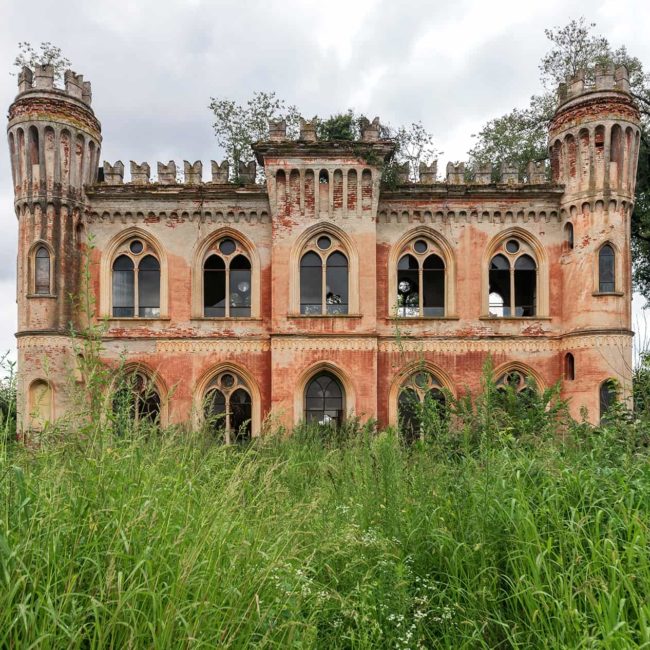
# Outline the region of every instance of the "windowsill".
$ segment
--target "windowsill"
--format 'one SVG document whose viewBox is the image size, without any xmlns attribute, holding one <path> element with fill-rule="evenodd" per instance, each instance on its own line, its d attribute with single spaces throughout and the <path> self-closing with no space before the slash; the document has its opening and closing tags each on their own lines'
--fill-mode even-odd
<svg viewBox="0 0 650 650">
<path fill-rule="evenodd" d="M 387 321 L 408 322 L 418 322 L 422 321 L 426 322 L 435 321 L 455 321 L 460 320 L 460 316 L 393 316 L 386 318 Z"/>
<path fill-rule="evenodd" d="M 362 314 L 357 314 L 350 313 L 348 314 L 288 314 L 286 318 L 313 319 L 329 319 L 334 318 L 343 319 L 347 318 L 358 319 L 362 319 Z"/>
<path fill-rule="evenodd" d="M 56 299 L 58 296 L 55 294 L 46 294 L 32 293 L 28 293 L 26 297 L 31 299 L 32 298 L 37 298 Z"/>
<path fill-rule="evenodd" d="M 164 317 L 160 316 L 161 317 L 116 317 L 111 316 L 107 317 L 104 317 L 106 321 L 113 322 L 120 322 L 122 321 L 139 323 L 140 322 L 146 323 L 148 322 L 165 321 L 169 321 L 172 319 L 168 316 Z"/>
<path fill-rule="evenodd" d="M 624 292 L 619 291 L 607 292 L 602 292 L 596 291 L 591 293 L 593 297 L 612 296 L 621 297 L 625 295 Z"/>
<path fill-rule="evenodd" d="M 221 317 L 199 316 L 194 316 L 189 320 L 200 322 L 206 321 L 227 322 L 236 322 L 240 321 L 247 322 L 258 322 L 264 319 L 257 317 Z"/>
<path fill-rule="evenodd" d="M 479 320 L 500 321 L 549 321 L 553 318 L 549 316 L 502 316 L 483 315 L 479 317 Z"/>
</svg>

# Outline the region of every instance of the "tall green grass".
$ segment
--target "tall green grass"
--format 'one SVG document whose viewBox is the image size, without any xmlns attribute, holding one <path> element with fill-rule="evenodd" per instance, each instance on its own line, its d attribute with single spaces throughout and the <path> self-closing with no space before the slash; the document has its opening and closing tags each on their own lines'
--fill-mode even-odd
<svg viewBox="0 0 650 650">
<path fill-rule="evenodd" d="M 645 452 L 612 428 L 592 429 L 586 437 L 578 425 L 562 443 L 523 444 L 506 433 L 462 448 L 424 442 L 404 447 L 391 432 L 376 433 L 369 427 L 352 431 L 346 439 L 326 441 L 307 429 L 288 439 L 270 437 L 245 449 L 213 445 L 204 437 L 174 433 L 117 439 L 92 447 L 68 439 L 35 447 L 3 442 L 0 465 L 0 648 L 246 648 L 650 648 L 650 470 Z"/>
</svg>

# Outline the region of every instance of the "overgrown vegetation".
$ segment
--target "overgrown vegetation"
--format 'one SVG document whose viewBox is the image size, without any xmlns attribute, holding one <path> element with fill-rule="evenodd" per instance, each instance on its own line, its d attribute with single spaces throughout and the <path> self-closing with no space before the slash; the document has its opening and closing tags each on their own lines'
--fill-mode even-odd
<svg viewBox="0 0 650 650">
<path fill-rule="evenodd" d="M 53 426 L 31 444 L 2 441 L 0 449 L 0 647 L 192 647 L 417 648 L 646 647 L 650 642 L 650 562 L 648 558 L 650 506 L 650 466 L 647 453 L 647 419 L 624 417 L 622 409 L 599 428 L 570 421 L 556 391 L 517 397 L 513 388 L 496 389 L 487 370 L 482 395 L 451 402 L 448 416 L 426 401 L 420 413 L 419 439 L 407 445 L 395 432 L 350 420 L 342 429 L 301 427 L 290 437 L 270 434 L 248 446 L 224 446 L 204 432 L 160 431 L 148 421 L 115 435 L 105 427 L 103 445 Z"/>
</svg>

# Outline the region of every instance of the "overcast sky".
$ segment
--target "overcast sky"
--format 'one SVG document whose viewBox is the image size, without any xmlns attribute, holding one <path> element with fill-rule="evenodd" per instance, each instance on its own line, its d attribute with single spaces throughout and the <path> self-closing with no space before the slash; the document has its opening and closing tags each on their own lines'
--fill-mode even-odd
<svg viewBox="0 0 650 650">
<path fill-rule="evenodd" d="M 157 161 L 203 160 L 209 174 L 209 160 L 220 158 L 211 127 L 210 96 L 246 100 L 255 90 L 273 91 L 307 115 L 328 115 L 350 107 L 394 125 L 420 120 L 434 134 L 443 170 L 447 160 L 464 160 L 473 136 L 487 120 L 526 103 L 530 95 L 540 90 L 538 62 L 549 46 L 543 30 L 585 15 L 613 45 L 624 44 L 650 68 L 650 2 L 646 0 L 450 0 L 360 0 L 294 1 L 151 0 L 99 2 L 84 0 L 0 0 L 0 103 L 7 108 L 16 93 L 16 79 L 10 76 L 19 41 L 49 41 L 61 47 L 75 70 L 93 83 L 93 107 L 103 126 L 102 160 L 149 161 L 153 170 Z M 0 293 L 5 300 L 0 315 L 0 351 L 14 349 L 15 309 L 16 225 L 7 148 L 0 156 Z"/>
</svg>

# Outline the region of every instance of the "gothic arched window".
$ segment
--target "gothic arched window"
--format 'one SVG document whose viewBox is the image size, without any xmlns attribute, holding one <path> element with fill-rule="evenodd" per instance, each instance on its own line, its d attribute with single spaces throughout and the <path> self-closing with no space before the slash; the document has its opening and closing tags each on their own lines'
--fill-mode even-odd
<svg viewBox="0 0 650 650">
<path fill-rule="evenodd" d="M 39 246 L 36 250 L 34 258 L 34 290 L 35 294 L 44 295 L 48 295 L 52 293 L 51 280 L 51 260 L 49 250 L 44 246 Z"/>
<path fill-rule="evenodd" d="M 307 384 L 305 391 L 305 422 L 338 427 L 343 420 L 344 412 L 345 393 L 341 383 L 331 372 L 323 371 L 314 376 Z"/>
<path fill-rule="evenodd" d="M 155 254 L 147 244 L 139 239 L 133 239 L 126 245 L 120 248 L 112 266 L 112 316 L 117 317 L 159 318 L 160 314 L 160 263 Z"/>
<path fill-rule="evenodd" d="M 401 317 L 443 317 L 445 313 L 445 264 L 441 256 L 432 242 L 424 238 L 418 238 L 408 244 L 403 250 L 397 266 L 397 315 Z"/>
<path fill-rule="evenodd" d="M 608 379 L 601 383 L 599 391 L 600 415 L 601 420 L 605 416 L 611 407 L 616 403 L 618 395 L 617 385 L 614 379 Z"/>
<path fill-rule="evenodd" d="M 203 316 L 210 317 L 240 318 L 251 316 L 251 301 L 252 291 L 251 264 L 247 251 L 238 241 L 230 237 L 226 237 L 218 242 L 214 250 L 208 254 L 203 266 Z"/>
<path fill-rule="evenodd" d="M 497 250 L 490 263 L 489 272 L 489 315 L 499 317 L 530 317 L 536 315 L 537 279 L 537 266 L 532 252 L 528 246 L 519 240 L 512 238 L 504 242 Z"/>
<path fill-rule="evenodd" d="M 340 241 L 328 234 L 320 234 L 310 239 L 305 248 L 300 260 L 300 313 L 307 315 L 343 315 L 348 313 L 349 305 L 349 287 L 348 258 Z"/>
<path fill-rule="evenodd" d="M 141 423 L 154 424 L 160 424 L 161 402 L 160 395 L 155 383 L 144 373 L 136 370 L 123 373 L 119 378 L 113 394 L 113 413 L 119 430 L 123 430 L 128 420 L 135 425 Z"/>
<path fill-rule="evenodd" d="M 419 237 L 406 245 L 401 253 L 397 267 L 397 315 L 403 317 L 433 317 L 445 315 L 445 264 L 436 246 L 429 240 L 423 237 Z"/>
<path fill-rule="evenodd" d="M 228 370 L 217 375 L 208 386 L 204 408 L 204 417 L 210 429 L 215 433 L 222 432 L 226 444 L 237 442 L 245 442 L 251 440 L 252 424 L 252 401 L 250 391 L 244 380 L 236 373 Z"/>
<path fill-rule="evenodd" d="M 613 247 L 609 244 L 605 244 L 600 248 L 598 256 L 598 266 L 599 288 L 599 293 L 611 293 L 615 291 L 615 253 Z"/>
<path fill-rule="evenodd" d="M 412 441 L 420 437 L 422 428 L 421 418 L 427 407 L 433 405 L 440 411 L 444 411 L 446 401 L 441 382 L 431 373 L 427 371 L 420 371 L 409 377 L 404 383 L 400 389 L 398 400 L 398 415 L 399 427 L 402 434 L 408 441 Z"/>
<path fill-rule="evenodd" d="M 512 370 L 501 375 L 496 382 L 497 389 L 505 390 L 507 386 L 517 393 L 529 394 L 532 392 L 536 392 L 537 388 L 534 381 L 531 376 L 529 376 L 518 370 Z"/>
</svg>

